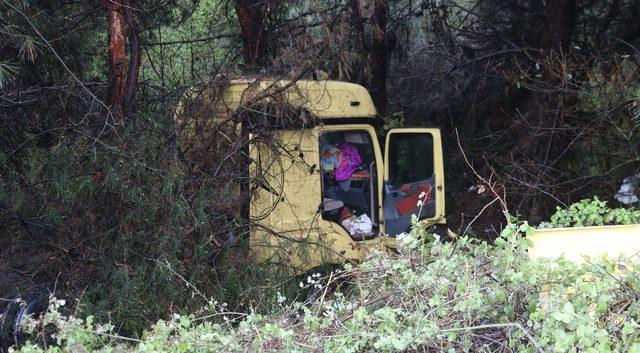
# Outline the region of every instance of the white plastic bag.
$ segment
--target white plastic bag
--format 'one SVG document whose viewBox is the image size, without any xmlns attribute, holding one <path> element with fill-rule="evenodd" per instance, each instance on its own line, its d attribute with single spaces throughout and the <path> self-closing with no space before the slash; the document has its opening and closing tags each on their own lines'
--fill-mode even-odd
<svg viewBox="0 0 640 353">
<path fill-rule="evenodd" d="M 357 218 L 353 224 L 354 226 L 355 232 L 358 234 L 371 234 L 373 228 L 373 224 L 370 218 L 365 214 L 363 214 Z"/>
<path fill-rule="evenodd" d="M 342 224 L 349 233 L 351 235 L 372 234 L 373 224 L 370 218 L 365 214 L 356 217 L 351 217 L 343 221 Z"/>
<path fill-rule="evenodd" d="M 636 194 L 636 189 L 640 183 L 640 175 L 634 175 L 636 176 L 625 178 L 623 181 L 623 183 L 618 191 L 615 196 L 615 199 L 625 205 L 627 205 L 638 202 L 638 197 Z"/>
</svg>

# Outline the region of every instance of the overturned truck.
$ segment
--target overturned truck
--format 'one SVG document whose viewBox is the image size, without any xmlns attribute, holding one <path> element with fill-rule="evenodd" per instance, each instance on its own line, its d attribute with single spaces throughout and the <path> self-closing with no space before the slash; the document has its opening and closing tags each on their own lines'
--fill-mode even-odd
<svg viewBox="0 0 640 353">
<path fill-rule="evenodd" d="M 385 136 L 380 137 L 382 122 L 367 91 L 359 85 L 327 80 L 229 80 L 218 87 L 189 92 L 181 104 L 176 119 L 181 145 L 195 146 L 201 159 L 220 141 L 209 141 L 210 135 L 220 133 L 219 122 L 232 122 L 233 138 L 247 141 L 247 171 L 249 179 L 245 188 L 249 190 L 250 248 L 256 260 L 265 264 L 277 264 L 296 272 L 302 272 L 324 264 L 339 264 L 363 259 L 368 250 L 374 248 L 383 250 L 397 247 L 395 236 L 409 229 L 413 216 L 428 226 L 445 223 L 444 172 L 440 130 L 435 128 L 398 128 L 388 130 Z M 211 109 L 204 118 L 196 119 L 186 106 L 197 97 Z M 230 139 L 227 133 L 222 139 Z"/>
</svg>

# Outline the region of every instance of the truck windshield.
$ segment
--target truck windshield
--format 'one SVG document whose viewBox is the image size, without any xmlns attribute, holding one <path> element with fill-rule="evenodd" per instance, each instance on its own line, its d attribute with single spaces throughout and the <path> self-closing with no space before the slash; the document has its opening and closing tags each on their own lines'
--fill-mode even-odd
<svg viewBox="0 0 640 353">
<path fill-rule="evenodd" d="M 389 148 L 389 160 L 387 161 L 389 168 L 389 180 L 392 185 L 397 186 L 405 184 L 413 183 L 431 178 L 434 172 L 433 142 L 433 138 L 431 134 L 399 133 L 395 133 L 390 136 L 388 150 Z"/>
</svg>

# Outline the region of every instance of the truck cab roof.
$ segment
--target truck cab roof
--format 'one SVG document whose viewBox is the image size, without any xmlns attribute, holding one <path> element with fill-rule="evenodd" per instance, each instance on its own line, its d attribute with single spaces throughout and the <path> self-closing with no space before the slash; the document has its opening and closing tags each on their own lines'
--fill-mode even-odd
<svg viewBox="0 0 640 353">
<path fill-rule="evenodd" d="M 372 119 L 371 123 L 379 119 L 371 97 L 365 88 L 357 84 L 330 80 L 299 80 L 295 81 L 287 80 L 259 79 L 234 79 L 224 84 L 222 94 L 220 94 L 220 87 L 208 87 L 204 89 L 193 89 L 185 95 L 193 98 L 195 94 L 203 94 L 210 99 L 216 110 L 221 109 L 220 113 L 229 113 L 243 107 L 271 103 L 278 99 L 291 105 L 305 109 L 316 117 L 329 123 L 340 123 L 339 120 L 357 118 L 365 120 Z"/>
</svg>

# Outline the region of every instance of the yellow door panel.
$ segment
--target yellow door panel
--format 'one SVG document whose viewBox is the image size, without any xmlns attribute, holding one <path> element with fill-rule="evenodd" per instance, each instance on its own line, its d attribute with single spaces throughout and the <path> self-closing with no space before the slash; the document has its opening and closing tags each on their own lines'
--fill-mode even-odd
<svg viewBox="0 0 640 353">
<path fill-rule="evenodd" d="M 397 128 L 389 131 L 386 137 L 385 148 L 383 192 L 383 207 L 386 232 L 391 235 L 396 235 L 408 230 L 412 216 L 417 215 L 425 224 L 445 223 L 444 170 L 442 155 L 442 144 L 440 130 L 433 128 Z"/>
</svg>

